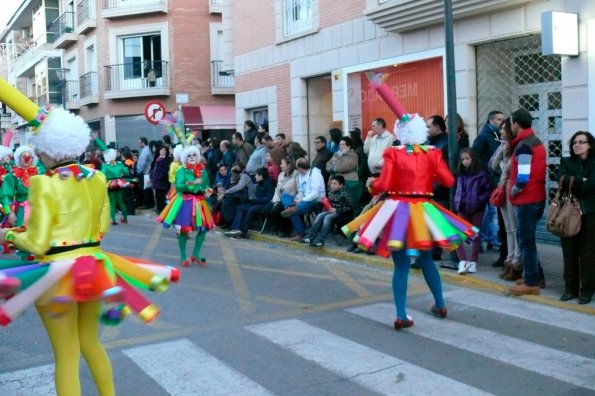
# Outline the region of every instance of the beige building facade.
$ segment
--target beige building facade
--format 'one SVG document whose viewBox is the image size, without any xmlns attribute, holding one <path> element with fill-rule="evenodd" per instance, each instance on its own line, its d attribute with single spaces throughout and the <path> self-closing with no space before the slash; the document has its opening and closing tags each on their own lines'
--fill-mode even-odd
<svg viewBox="0 0 595 396">
<path fill-rule="evenodd" d="M 409 110 L 427 116 L 446 113 L 445 35 L 443 2 L 426 0 L 346 0 L 340 3 L 315 0 L 234 1 L 223 0 L 224 68 L 236 77 L 236 120 L 239 129 L 244 119 L 255 119 L 266 115 L 272 135 L 281 131 L 311 150 L 313 138 L 320 134 L 326 135 L 331 126 L 340 126 L 344 132 L 356 126 L 366 132 L 373 117 L 384 116 L 390 127 L 396 119 L 367 84 L 366 75 L 383 72 L 392 77 L 388 84 Z M 567 152 L 567 139 L 577 130 L 595 130 L 595 113 L 588 111 L 595 101 L 595 4 L 590 1 L 530 0 L 453 1 L 457 108 L 465 123 L 472 140 L 485 122 L 490 110 L 502 110 L 506 115 L 521 107 L 530 111 L 535 118 L 535 127 L 548 149 L 550 170 L 555 171 L 561 155 Z M 578 29 L 573 38 L 578 40 L 577 56 L 542 55 L 542 15 L 550 11 L 559 11 L 577 15 Z"/>
</svg>

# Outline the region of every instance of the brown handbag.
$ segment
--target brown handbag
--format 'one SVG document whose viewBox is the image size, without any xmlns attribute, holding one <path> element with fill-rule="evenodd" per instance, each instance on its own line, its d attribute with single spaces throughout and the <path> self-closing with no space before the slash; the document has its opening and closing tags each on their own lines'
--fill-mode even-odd
<svg viewBox="0 0 595 396">
<path fill-rule="evenodd" d="M 562 193 L 562 184 L 565 176 L 562 176 L 559 182 L 557 192 L 548 209 L 547 215 L 546 226 L 548 231 L 562 238 L 568 238 L 574 236 L 580 232 L 581 226 L 581 218 L 582 214 L 579 203 L 572 193 L 573 184 L 575 177 L 571 176 L 567 195 Z"/>
</svg>

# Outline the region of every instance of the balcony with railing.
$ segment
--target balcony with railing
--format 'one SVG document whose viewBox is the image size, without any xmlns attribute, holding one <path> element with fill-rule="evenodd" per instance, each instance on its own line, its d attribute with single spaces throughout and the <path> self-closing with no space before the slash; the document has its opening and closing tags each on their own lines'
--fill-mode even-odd
<svg viewBox="0 0 595 396">
<path fill-rule="evenodd" d="M 54 48 L 64 49 L 75 43 L 78 39 L 78 35 L 75 31 L 75 23 L 74 12 L 65 12 L 55 20 L 48 26 L 48 40 L 54 44 Z"/>
<path fill-rule="evenodd" d="M 18 55 L 10 65 L 9 70 L 14 71 L 17 78 L 31 77 L 35 77 L 35 66 L 45 58 L 49 56 L 61 56 L 53 52 L 58 52 L 52 49 L 53 45 L 46 42 L 46 35 L 44 34 L 35 40 L 26 43 L 26 47 L 21 48 Z"/>
<path fill-rule="evenodd" d="M 80 92 L 80 104 L 83 105 L 95 104 L 99 103 L 98 92 L 97 72 L 92 71 L 82 75 L 79 80 Z"/>
<path fill-rule="evenodd" d="M 168 0 L 103 0 L 102 11 L 102 18 L 114 18 L 130 16 L 141 14 L 156 13 L 168 13 Z"/>
<path fill-rule="evenodd" d="M 209 0 L 209 12 L 212 14 L 221 14 L 222 12 L 223 0 Z"/>
<path fill-rule="evenodd" d="M 168 61 L 152 61 L 148 64 L 145 62 L 137 62 L 105 66 L 105 91 L 104 96 L 108 99 L 114 99 L 151 96 L 170 96 L 169 65 Z"/>
<path fill-rule="evenodd" d="M 95 7 L 95 0 L 81 0 L 77 5 L 77 34 L 84 34 L 93 29 L 96 28 Z"/>
<path fill-rule="evenodd" d="M 222 67 L 223 61 L 219 60 L 215 60 L 211 62 L 211 93 L 214 95 L 233 95 L 235 92 L 235 77 L 225 72 Z"/>
<path fill-rule="evenodd" d="M 75 109 L 80 109 L 81 105 L 80 102 L 79 81 L 75 80 L 66 80 L 65 83 L 65 90 L 64 95 L 66 103 L 65 104 L 66 109 L 74 110 Z"/>
</svg>

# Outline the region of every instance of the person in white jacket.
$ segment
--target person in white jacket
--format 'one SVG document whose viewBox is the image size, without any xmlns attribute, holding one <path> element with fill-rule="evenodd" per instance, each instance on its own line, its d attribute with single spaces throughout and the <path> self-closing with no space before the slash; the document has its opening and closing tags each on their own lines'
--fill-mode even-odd
<svg viewBox="0 0 595 396">
<path fill-rule="evenodd" d="M 319 168 L 311 168 L 308 159 L 301 158 L 295 163 L 298 171 L 297 187 L 298 193 L 292 201 L 287 195 L 282 196 L 282 202 L 286 209 L 280 215 L 284 217 L 289 217 L 293 225 L 296 235 L 290 240 L 300 240 L 305 234 L 305 227 L 301 218 L 302 214 L 307 213 L 314 209 L 326 195 L 326 191 L 323 177 Z"/>
</svg>

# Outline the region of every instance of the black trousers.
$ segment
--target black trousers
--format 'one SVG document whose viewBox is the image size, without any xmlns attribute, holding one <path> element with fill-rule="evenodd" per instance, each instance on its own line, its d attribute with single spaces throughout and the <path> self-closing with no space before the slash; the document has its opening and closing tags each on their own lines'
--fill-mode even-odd
<svg viewBox="0 0 595 396">
<path fill-rule="evenodd" d="M 500 246 L 499 257 L 502 261 L 506 260 L 508 253 L 507 237 L 506 232 L 504 221 L 501 209 L 497 207 L 498 223 L 498 238 L 500 242 Z"/>
<path fill-rule="evenodd" d="M 561 244 L 563 252 L 564 269 L 563 274 L 566 291 L 571 293 L 591 297 L 595 291 L 595 213 L 583 214 L 581 217 L 581 231 L 575 236 L 568 238 L 561 238 Z"/>
<path fill-rule="evenodd" d="M 279 232 L 287 234 L 291 232 L 293 227 L 291 221 L 287 218 L 281 217 L 281 213 L 285 208 L 281 202 L 273 203 L 271 200 L 262 210 L 262 214 L 268 218 L 271 223 L 275 224 Z"/>
</svg>

